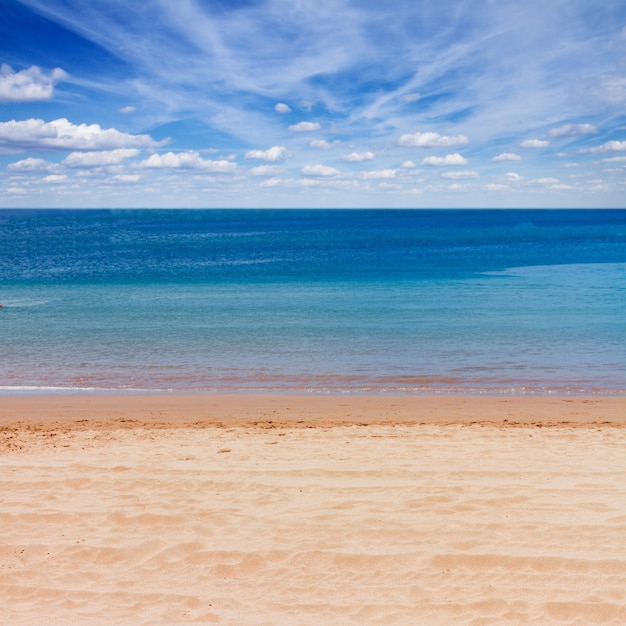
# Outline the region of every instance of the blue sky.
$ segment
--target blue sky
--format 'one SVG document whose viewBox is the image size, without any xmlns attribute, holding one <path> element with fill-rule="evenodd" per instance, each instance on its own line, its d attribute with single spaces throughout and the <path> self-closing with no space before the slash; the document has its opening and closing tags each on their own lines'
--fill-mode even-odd
<svg viewBox="0 0 626 626">
<path fill-rule="evenodd" d="M 618 0 L 234 0 L 0 0 L 0 207 L 626 207 L 626 1 Z"/>
</svg>

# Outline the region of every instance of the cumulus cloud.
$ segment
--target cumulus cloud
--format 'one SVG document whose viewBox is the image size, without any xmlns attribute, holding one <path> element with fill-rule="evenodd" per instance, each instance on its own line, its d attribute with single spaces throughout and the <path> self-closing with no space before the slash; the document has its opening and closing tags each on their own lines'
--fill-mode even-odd
<svg viewBox="0 0 626 626">
<path fill-rule="evenodd" d="M 262 165 L 252 168 L 250 171 L 251 175 L 256 176 L 272 176 L 279 172 L 282 169 L 278 166 L 266 165 Z"/>
<path fill-rule="evenodd" d="M 137 174 L 118 174 L 120 175 L 113 176 L 111 180 L 127 183 L 135 183 L 140 181 L 141 176 Z"/>
<path fill-rule="evenodd" d="M 40 68 L 36 66 L 17 72 L 7 64 L 1 64 L 0 69 L 0 102 L 20 102 L 48 100 L 52 98 L 55 84 L 67 78 L 67 74 L 61 68 L 56 68 L 48 75 L 44 74 Z"/>
<path fill-rule="evenodd" d="M 28 158 L 8 165 L 7 169 L 10 171 L 21 172 L 39 172 L 50 171 L 59 166 L 43 159 L 37 158 Z"/>
<path fill-rule="evenodd" d="M 277 103 L 275 106 L 275 111 L 279 113 L 287 113 L 291 112 L 291 109 L 287 104 L 283 103 Z"/>
<path fill-rule="evenodd" d="M 388 179 L 395 178 L 396 174 L 396 169 L 382 169 L 384 170 L 379 170 L 365 171 L 361 172 L 361 176 L 365 179 Z"/>
<path fill-rule="evenodd" d="M 234 171 L 237 167 L 236 163 L 233 163 L 225 159 L 214 161 L 202 159 L 198 153 L 194 151 L 186 151 L 188 152 L 177 153 L 169 152 L 163 155 L 153 154 L 147 159 L 139 163 L 137 167 L 143 168 L 168 169 L 198 169 L 218 173 L 226 173 Z"/>
<path fill-rule="evenodd" d="M 447 147 L 468 144 L 469 140 L 465 135 L 450 136 L 443 136 L 435 132 L 417 132 L 412 134 L 405 134 L 400 137 L 399 142 L 400 145 L 410 147 Z"/>
<path fill-rule="evenodd" d="M 441 157 L 432 156 L 423 159 L 421 163 L 423 165 L 443 166 L 454 165 L 465 165 L 468 161 L 461 154 L 455 153 Z"/>
<path fill-rule="evenodd" d="M 441 174 L 441 178 L 450 179 L 475 179 L 479 178 L 478 172 L 474 171 L 448 171 Z"/>
<path fill-rule="evenodd" d="M 579 136 L 587 134 L 597 134 L 598 130 L 597 127 L 591 124 L 567 124 L 553 129 L 548 132 L 549 136 L 554 138 Z"/>
<path fill-rule="evenodd" d="M 310 165 L 304 166 L 301 171 L 303 175 L 312 176 L 330 177 L 339 175 L 341 173 L 338 169 L 320 164 L 315 165 Z"/>
<path fill-rule="evenodd" d="M 249 160 L 261 160 L 275 162 L 283 161 L 285 158 L 288 150 L 282 146 L 274 146 L 266 150 L 253 150 L 249 151 L 245 154 L 245 158 Z"/>
<path fill-rule="evenodd" d="M 136 107 L 131 105 L 121 108 L 120 111 L 121 113 L 126 114 L 132 113 L 136 111 Z"/>
<path fill-rule="evenodd" d="M 106 150 L 135 147 L 153 147 L 158 145 L 149 135 L 132 135 L 124 133 L 112 128 L 104 129 L 97 124 L 85 124 L 75 125 L 64 118 L 48 122 L 33 118 L 22 121 L 13 120 L 0 123 L 0 148 L 14 152 L 29 150 Z"/>
<path fill-rule="evenodd" d="M 51 174 L 47 176 L 43 179 L 43 181 L 48 183 L 57 184 L 65 182 L 67 179 L 67 175 L 62 174 Z"/>
<path fill-rule="evenodd" d="M 410 169 L 411 168 L 415 168 L 417 164 L 410 160 L 405 160 L 402 164 L 402 168 Z"/>
<path fill-rule="evenodd" d="M 375 179 L 396 178 L 396 170 L 390 169 L 383 170 L 372 170 L 364 172 L 361 172 L 361 178 L 365 178 L 366 180 Z"/>
<path fill-rule="evenodd" d="M 319 130 L 322 126 L 316 122 L 311 122 L 303 121 L 288 127 L 288 130 L 292 132 L 309 132 Z"/>
<path fill-rule="evenodd" d="M 514 153 L 501 153 L 492 159 L 492 161 L 496 162 L 511 161 L 519 161 L 523 159 L 518 155 Z"/>
<path fill-rule="evenodd" d="M 313 148 L 318 149 L 325 150 L 329 150 L 331 149 L 340 143 L 340 141 L 336 140 L 331 143 L 323 139 L 321 140 L 312 140 L 309 145 Z"/>
<path fill-rule="evenodd" d="M 542 177 L 544 178 L 534 179 L 529 182 L 536 184 L 547 185 L 555 185 L 560 183 L 559 179 L 554 178 L 550 177 Z"/>
<path fill-rule="evenodd" d="M 125 159 L 136 156 L 140 151 L 133 148 L 123 148 L 121 149 L 104 151 L 72 152 L 64 159 L 63 164 L 72 168 L 84 168 L 108 166 L 120 164 Z"/>
<path fill-rule="evenodd" d="M 545 140 L 534 139 L 530 139 L 522 142 L 520 145 L 523 148 L 538 149 L 547 147 L 549 144 L 549 142 Z"/>
<path fill-rule="evenodd" d="M 349 154 L 343 156 L 343 160 L 350 162 L 359 162 L 373 160 L 375 155 L 369 151 L 365 151 L 367 152 L 359 153 L 353 152 Z"/>
<path fill-rule="evenodd" d="M 613 157 L 602 159 L 602 162 L 611 163 L 626 163 L 626 156 L 621 156 L 619 157 Z"/>
<path fill-rule="evenodd" d="M 626 151 L 626 141 L 614 141 L 607 141 L 602 145 L 593 148 L 589 151 L 595 153 L 602 152 L 607 152 Z"/>
<path fill-rule="evenodd" d="M 518 182 L 522 180 L 523 178 L 522 176 L 514 172 L 508 172 L 506 175 L 506 179 L 513 182 Z"/>
<path fill-rule="evenodd" d="M 483 186 L 483 188 L 487 191 L 503 191 L 508 189 L 508 186 L 504 184 L 494 183 L 489 183 Z"/>
<path fill-rule="evenodd" d="M 274 177 L 266 180 L 260 183 L 259 187 L 264 187 L 271 188 L 276 186 L 280 184 L 281 180 L 278 178 Z"/>
</svg>

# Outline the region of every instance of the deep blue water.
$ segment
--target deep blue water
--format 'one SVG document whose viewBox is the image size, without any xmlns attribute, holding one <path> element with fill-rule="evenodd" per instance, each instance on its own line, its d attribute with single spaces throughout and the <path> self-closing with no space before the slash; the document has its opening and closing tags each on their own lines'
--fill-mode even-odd
<svg viewBox="0 0 626 626">
<path fill-rule="evenodd" d="M 476 210 L 160 211 L 20 211 L 0 210 L 0 394 L 59 390 L 203 390 L 207 391 L 424 392 L 610 393 L 626 391 L 626 210 Z"/>
</svg>

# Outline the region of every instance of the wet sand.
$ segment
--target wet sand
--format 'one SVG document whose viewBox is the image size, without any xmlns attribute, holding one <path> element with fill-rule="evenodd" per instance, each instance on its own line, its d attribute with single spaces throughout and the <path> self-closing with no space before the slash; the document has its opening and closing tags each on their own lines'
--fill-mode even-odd
<svg viewBox="0 0 626 626">
<path fill-rule="evenodd" d="M 192 395 L 0 397 L 0 624 L 159 624 L 192 623 L 257 624 L 626 624 L 626 397 L 613 397 Z"/>
</svg>

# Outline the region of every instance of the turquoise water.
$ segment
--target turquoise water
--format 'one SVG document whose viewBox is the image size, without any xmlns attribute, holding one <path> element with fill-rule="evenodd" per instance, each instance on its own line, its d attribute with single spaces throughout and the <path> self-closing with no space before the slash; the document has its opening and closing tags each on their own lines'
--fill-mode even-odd
<svg viewBox="0 0 626 626">
<path fill-rule="evenodd" d="M 376 393 L 412 392 L 533 393 L 622 393 L 626 391 L 626 211 L 369 211 L 1 211 L 0 216 L 0 337 L 0 394 L 77 391 L 246 391 Z"/>
</svg>

